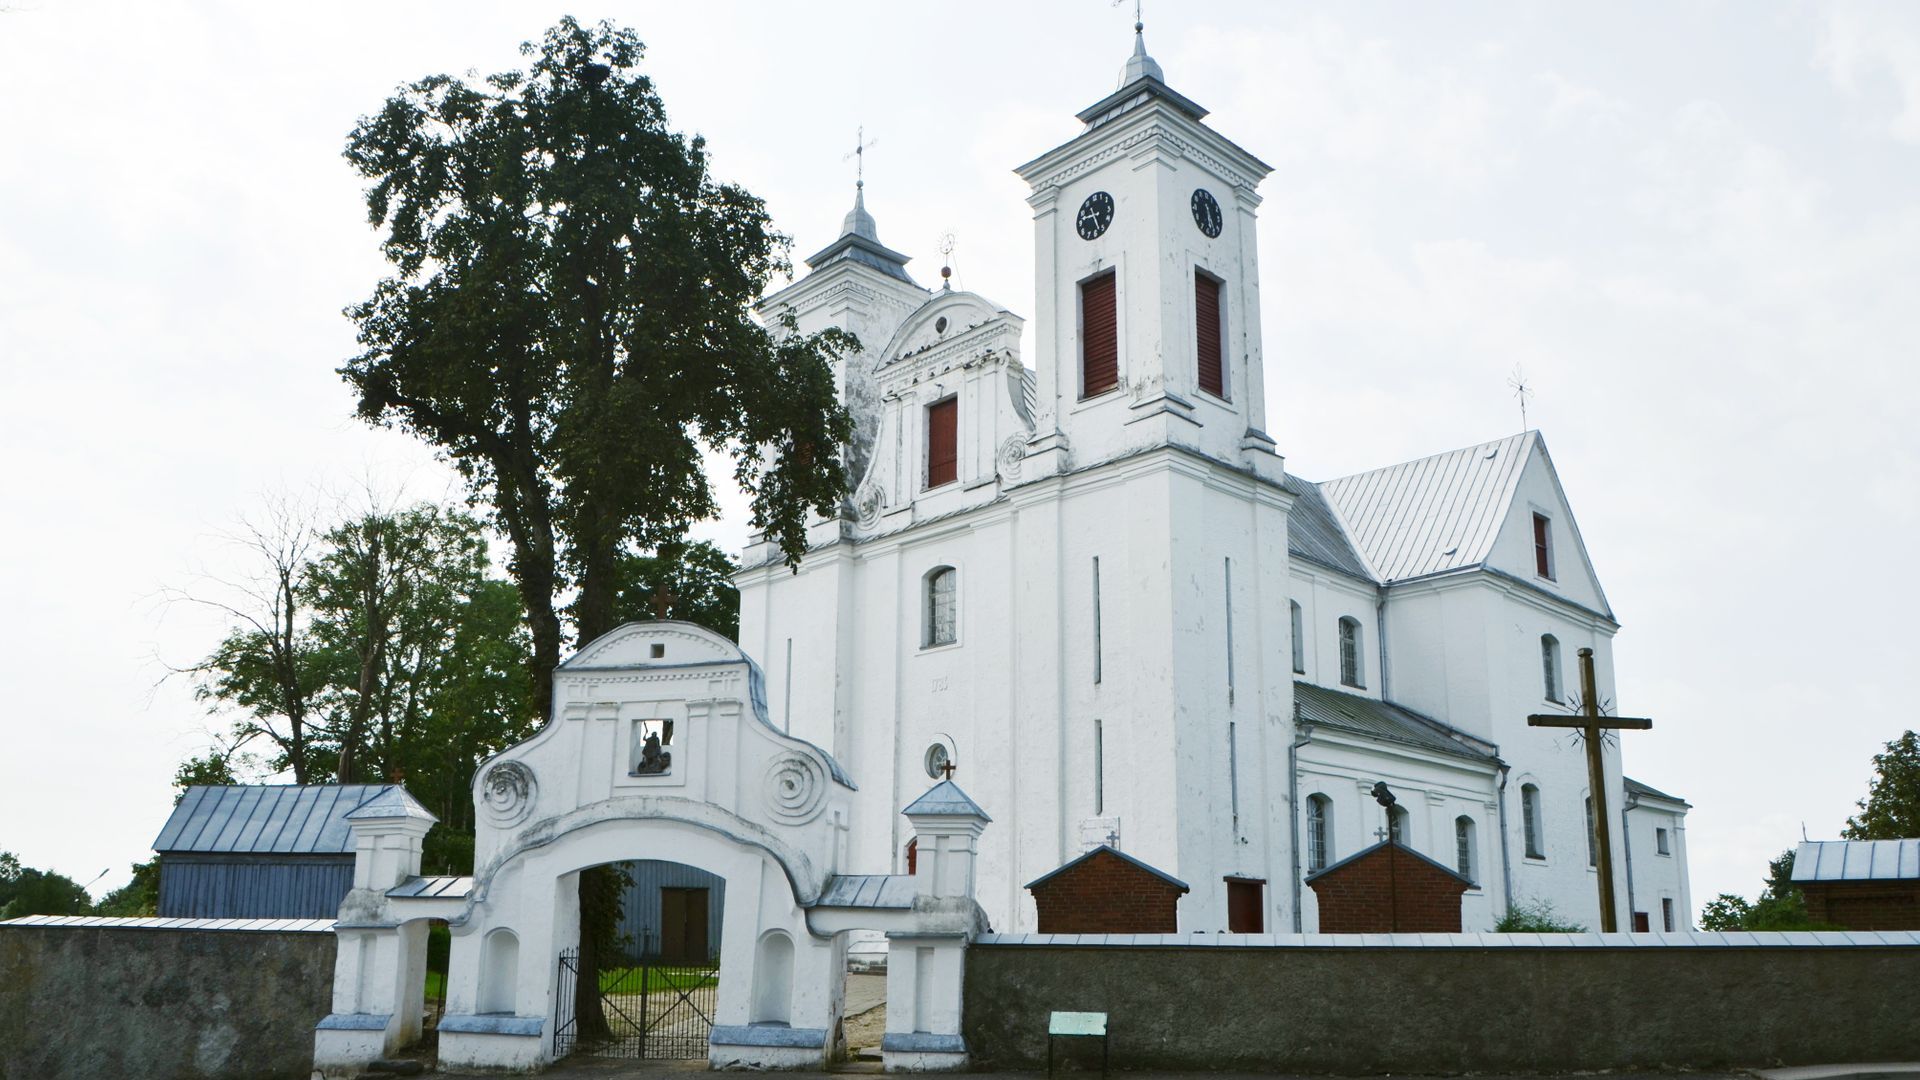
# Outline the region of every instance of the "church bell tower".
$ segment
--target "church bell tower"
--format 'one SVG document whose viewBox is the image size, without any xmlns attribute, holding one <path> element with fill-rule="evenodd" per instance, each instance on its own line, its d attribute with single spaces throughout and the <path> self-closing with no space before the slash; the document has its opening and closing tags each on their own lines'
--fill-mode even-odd
<svg viewBox="0 0 1920 1080">
<path fill-rule="evenodd" d="M 1037 361 L 1044 417 L 1032 451 L 1060 469 L 1081 467 L 1154 446 L 1177 445 L 1277 482 L 1284 469 L 1265 430 L 1256 243 L 1257 186 L 1271 168 L 1203 123 L 1207 110 L 1166 85 L 1161 67 L 1148 55 L 1139 23 L 1117 90 L 1078 114 L 1085 128 L 1074 138 L 1015 170 L 1030 186 L 1035 219 Z"/>
</svg>

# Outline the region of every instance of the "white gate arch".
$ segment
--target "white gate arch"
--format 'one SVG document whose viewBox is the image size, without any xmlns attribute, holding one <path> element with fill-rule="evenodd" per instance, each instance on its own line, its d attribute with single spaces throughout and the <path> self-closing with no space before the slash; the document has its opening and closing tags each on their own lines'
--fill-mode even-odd
<svg viewBox="0 0 1920 1080">
<path fill-rule="evenodd" d="M 878 928 L 913 944 L 890 968 L 890 997 L 900 992 L 910 1026 L 889 1034 L 883 1049 L 889 1068 L 959 1068 L 967 1062 L 959 1027 L 960 953 L 987 924 L 972 896 L 974 840 L 989 819 L 948 780 L 904 811 L 927 842 L 915 877 L 846 874 L 853 782 L 827 752 L 774 728 L 767 716 L 761 671 L 734 643 L 691 623 L 657 622 L 624 625 L 589 644 L 556 671 L 552 720 L 530 739 L 487 762 L 475 776 L 476 872 L 472 880 L 419 877 L 419 841 L 433 821 L 424 811 L 354 823 L 363 867 L 342 910 L 334 1011 L 316 1032 L 316 1067 L 346 1074 L 417 1035 L 425 918 L 446 918 L 453 932 L 445 1011 L 439 1026 L 439 1060 L 448 1065 L 531 1070 L 553 1061 L 559 953 L 579 940 L 578 874 L 587 867 L 631 860 L 658 860 L 695 866 L 725 879 L 720 992 L 708 1058 L 714 1067 L 819 1067 L 831 1054 L 841 1011 L 847 930 Z M 915 962 L 936 962 L 941 978 L 912 977 Z"/>
</svg>

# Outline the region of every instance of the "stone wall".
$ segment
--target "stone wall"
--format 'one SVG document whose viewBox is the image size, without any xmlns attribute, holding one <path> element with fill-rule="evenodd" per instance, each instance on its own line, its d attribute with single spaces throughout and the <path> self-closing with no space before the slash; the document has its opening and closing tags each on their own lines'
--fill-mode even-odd
<svg viewBox="0 0 1920 1080">
<path fill-rule="evenodd" d="M 1107 1011 L 1113 1068 L 1366 1074 L 1751 1067 L 1843 1061 L 1920 1061 L 1920 1025 L 1914 1018 L 1912 995 L 1894 989 L 1920 985 L 1920 934 L 1477 935 L 1187 935 L 1213 944 L 1192 945 L 1174 936 L 1144 936 L 1134 941 L 989 934 L 967 951 L 964 1034 L 976 1068 L 1044 1068 L 1049 1011 Z M 1098 1068 L 1098 1042 L 1074 1039 L 1060 1045 L 1078 1061 Z"/>
<path fill-rule="evenodd" d="M 42 1080 L 66 1077 L 164 1077 L 174 1079 L 306 1077 L 311 1073 L 314 1025 L 329 1012 L 335 952 L 331 920 L 196 920 L 181 928 L 158 929 L 159 919 L 38 918 L 0 924 L 0 1080 Z M 269 926 L 277 929 L 210 928 Z"/>
</svg>

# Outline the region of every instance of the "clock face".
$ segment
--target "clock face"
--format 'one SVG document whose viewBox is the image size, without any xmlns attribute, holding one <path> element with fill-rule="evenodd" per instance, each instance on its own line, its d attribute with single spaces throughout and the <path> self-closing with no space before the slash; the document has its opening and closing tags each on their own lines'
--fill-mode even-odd
<svg viewBox="0 0 1920 1080">
<path fill-rule="evenodd" d="M 1205 189 L 1195 189 L 1190 201 L 1191 210 L 1196 225 L 1204 235 L 1210 238 L 1216 238 L 1221 234 L 1223 221 L 1220 207 L 1214 197 Z"/>
<path fill-rule="evenodd" d="M 1087 197 L 1081 206 L 1076 217 L 1076 227 L 1079 235 L 1086 240 L 1092 240 L 1102 235 L 1110 225 L 1116 209 L 1112 196 L 1102 190 Z"/>
</svg>

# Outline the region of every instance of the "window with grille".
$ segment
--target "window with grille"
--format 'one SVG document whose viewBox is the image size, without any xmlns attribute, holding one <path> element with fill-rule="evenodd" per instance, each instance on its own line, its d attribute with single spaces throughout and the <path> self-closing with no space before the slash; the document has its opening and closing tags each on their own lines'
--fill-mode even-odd
<svg viewBox="0 0 1920 1080">
<path fill-rule="evenodd" d="M 1559 672 L 1559 645 L 1555 637 L 1550 634 L 1541 637 L 1541 654 L 1543 669 L 1543 684 L 1544 696 L 1547 701 L 1558 703 L 1561 699 Z"/>
<path fill-rule="evenodd" d="M 1297 674 L 1305 674 L 1303 622 L 1303 612 L 1298 602 L 1290 602 L 1290 610 L 1292 642 L 1292 671 Z"/>
<path fill-rule="evenodd" d="M 1540 791 L 1534 784 L 1526 784 L 1521 788 L 1522 800 L 1522 812 L 1525 853 L 1528 858 L 1545 859 L 1540 814 Z"/>
<path fill-rule="evenodd" d="M 957 572 L 953 567 L 940 567 L 929 573 L 926 579 L 926 617 L 923 646 L 928 647 L 953 644 L 957 639 L 957 614 L 956 610 Z"/>
<path fill-rule="evenodd" d="M 1310 795 L 1307 801 L 1307 836 L 1308 872 L 1316 872 L 1328 866 L 1330 851 L 1330 801 L 1325 795 Z"/>
<path fill-rule="evenodd" d="M 1109 272 L 1084 282 L 1081 286 L 1082 377 L 1081 398 L 1087 398 L 1110 390 L 1118 385 L 1116 279 L 1115 273 Z"/>
<path fill-rule="evenodd" d="M 957 476 L 957 399 L 950 397 L 931 405 L 926 409 L 927 431 L 926 488 L 932 488 L 953 482 Z"/>
<path fill-rule="evenodd" d="M 1554 580 L 1554 569 L 1551 539 L 1550 520 L 1544 515 L 1535 512 L 1532 516 L 1534 546 L 1537 576 L 1550 580 Z"/>
<path fill-rule="evenodd" d="M 1358 688 L 1364 688 L 1360 635 L 1361 629 L 1359 621 L 1351 617 L 1343 617 L 1339 623 L 1339 643 L 1342 684 Z"/>
<path fill-rule="evenodd" d="M 1201 390 L 1221 398 L 1226 398 L 1223 350 L 1223 322 L 1221 306 L 1221 282 L 1217 279 L 1196 270 L 1195 275 L 1195 305 L 1198 385 Z"/>
<path fill-rule="evenodd" d="M 1456 818 L 1455 825 L 1456 851 L 1456 868 L 1460 875 L 1471 881 L 1476 881 L 1474 841 L 1474 823 L 1471 817 L 1462 815 Z"/>
<path fill-rule="evenodd" d="M 1663 926 L 1665 931 L 1672 932 L 1676 930 L 1675 910 L 1674 901 L 1670 898 L 1662 898 L 1662 904 Z"/>
</svg>

